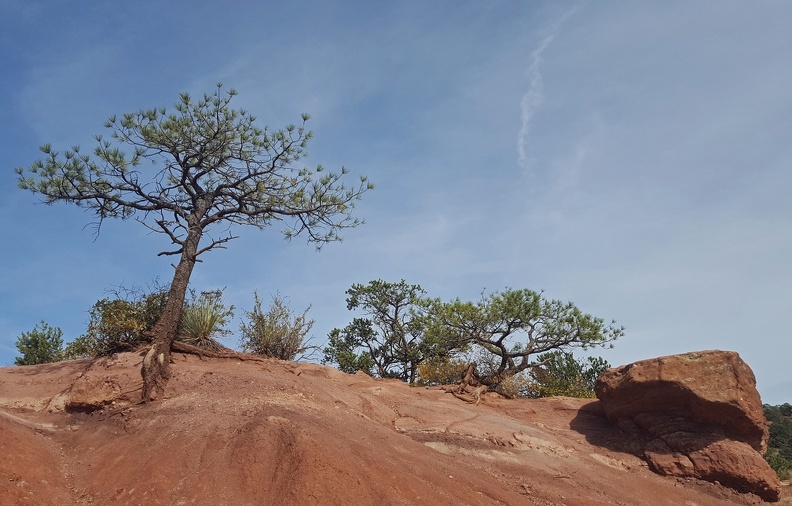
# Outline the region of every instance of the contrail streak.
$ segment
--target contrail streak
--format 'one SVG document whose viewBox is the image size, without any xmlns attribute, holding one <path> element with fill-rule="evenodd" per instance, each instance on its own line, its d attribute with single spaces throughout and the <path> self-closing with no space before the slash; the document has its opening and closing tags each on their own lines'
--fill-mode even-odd
<svg viewBox="0 0 792 506">
<path fill-rule="evenodd" d="M 552 42 L 564 21 L 578 11 L 581 6 L 578 6 L 566 13 L 549 28 L 549 33 L 531 53 L 531 62 L 527 70 L 530 83 L 528 90 L 521 100 L 521 126 L 518 136 L 518 164 L 522 167 L 527 169 L 530 164 L 528 153 L 528 143 L 531 121 L 537 109 L 542 105 L 544 98 L 543 78 L 541 72 L 541 68 L 543 61 L 543 54 Z"/>
</svg>

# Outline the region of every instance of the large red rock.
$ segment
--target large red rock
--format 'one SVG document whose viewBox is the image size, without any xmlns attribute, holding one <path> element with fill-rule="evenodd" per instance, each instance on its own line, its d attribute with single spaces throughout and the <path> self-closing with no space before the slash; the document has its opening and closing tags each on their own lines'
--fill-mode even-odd
<svg viewBox="0 0 792 506">
<path fill-rule="evenodd" d="M 704 351 L 645 360 L 605 371 L 598 380 L 595 390 L 607 417 L 631 434 L 640 443 L 637 447 L 652 469 L 660 474 L 696 478 L 720 483 L 741 491 L 753 493 L 768 501 L 778 501 L 780 484 L 776 475 L 762 457 L 767 447 L 768 429 L 753 373 L 736 352 Z"/>
</svg>

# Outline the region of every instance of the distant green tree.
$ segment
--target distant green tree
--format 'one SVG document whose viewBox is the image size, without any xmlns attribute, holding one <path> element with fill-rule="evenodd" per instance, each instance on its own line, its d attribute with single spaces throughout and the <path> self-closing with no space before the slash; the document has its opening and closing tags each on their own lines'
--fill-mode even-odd
<svg viewBox="0 0 792 506">
<path fill-rule="evenodd" d="M 254 293 L 254 305 L 252 311 L 244 311 L 246 319 L 240 326 L 242 347 L 244 351 L 284 360 L 294 360 L 303 355 L 311 349 L 316 350 L 308 345 L 308 335 L 315 321 L 306 317 L 310 306 L 298 315 L 294 313 L 283 298 L 277 294 L 273 296 L 269 309 L 265 313 L 262 309 L 262 303 L 257 293 Z"/>
<path fill-rule="evenodd" d="M 379 377 L 400 379 L 412 383 L 416 381 L 418 366 L 428 360 L 441 359 L 450 355 L 458 346 L 436 327 L 427 312 L 430 302 L 426 297 L 426 293 L 420 285 L 411 285 L 402 280 L 398 284 L 375 279 L 366 285 L 354 284 L 347 292 L 347 309 L 360 311 L 367 317 L 355 319 L 343 329 L 333 329 L 328 337 L 328 345 L 324 350 L 324 363 L 333 363 L 346 372 L 361 370 Z"/>
<path fill-rule="evenodd" d="M 769 424 L 769 432 L 768 449 L 765 455 L 765 458 L 778 475 L 780 479 L 789 479 L 792 474 L 792 405 L 786 403 L 778 406 L 764 405 L 764 412 Z"/>
<path fill-rule="evenodd" d="M 15 365 L 34 365 L 48 363 L 57 361 L 61 359 L 62 348 L 63 344 L 61 328 L 56 327 L 52 327 L 42 320 L 34 329 L 28 332 L 23 332 L 18 338 L 16 342 L 16 347 L 23 356 L 15 358 Z"/>
<path fill-rule="evenodd" d="M 336 364 L 341 371 L 351 374 L 360 371 L 371 375 L 375 375 L 374 369 L 378 366 L 373 356 L 379 353 L 380 347 L 377 341 L 378 337 L 370 321 L 362 318 L 354 318 L 352 322 L 342 329 L 335 328 L 328 334 L 328 344 L 324 349 L 323 364 Z M 387 375 L 387 369 L 381 368 L 382 372 Z M 383 359 L 379 362 L 384 364 Z"/>
<path fill-rule="evenodd" d="M 105 218 L 133 218 L 155 232 L 163 234 L 174 247 L 158 253 L 178 257 L 164 310 L 151 331 L 151 344 L 141 369 L 143 380 L 142 399 L 149 402 L 162 392 L 170 376 L 171 348 L 176 338 L 191 275 L 200 255 L 213 249 L 223 248 L 236 237 L 233 232 L 239 224 L 265 229 L 274 224 L 285 224 L 284 234 L 288 239 L 302 234 L 318 246 L 339 239 L 339 231 L 360 224 L 352 214 L 356 201 L 373 186 L 364 178 L 349 188 L 341 181 L 347 172 L 345 168 L 336 173 L 326 172 L 321 165 L 311 169 L 300 165 L 312 133 L 304 127 L 310 116 L 303 114 L 301 126 L 289 125 L 280 131 L 256 126 L 254 116 L 245 110 L 230 108 L 236 91 L 224 93 L 218 84 L 214 92 L 195 100 L 187 93 L 181 94 L 173 109 L 154 108 L 109 118 L 105 125 L 111 133 L 108 139 L 96 135 L 97 144 L 91 156 L 75 147 L 60 153 L 47 144 L 41 147 L 44 156 L 26 168 L 18 168 L 19 186 L 40 195 L 45 203 L 66 202 L 86 207 L 94 213 L 100 226 Z"/>
<path fill-rule="evenodd" d="M 544 353 L 556 351 L 570 351 L 575 348 L 586 349 L 598 346 L 607 346 L 624 334 L 624 329 L 613 322 L 606 324 L 602 319 L 583 312 L 571 303 L 545 299 L 542 293 L 525 289 L 521 290 L 509 289 L 486 296 L 476 303 L 457 300 L 447 303 L 434 303 L 432 313 L 437 323 L 446 329 L 446 333 L 456 333 L 453 341 L 466 343 L 479 348 L 492 359 L 484 359 L 492 367 L 480 368 L 478 381 L 494 388 L 506 379 L 535 367 L 537 363 L 534 358 Z"/>
</svg>

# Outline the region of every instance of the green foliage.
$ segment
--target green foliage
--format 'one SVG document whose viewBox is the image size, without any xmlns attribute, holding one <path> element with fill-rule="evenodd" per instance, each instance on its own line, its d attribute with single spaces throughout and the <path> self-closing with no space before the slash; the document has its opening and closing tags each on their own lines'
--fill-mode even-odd
<svg viewBox="0 0 792 506">
<path fill-rule="evenodd" d="M 368 317 L 355 319 L 343 329 L 333 329 L 328 337 L 328 345 L 324 350 L 324 363 L 335 363 L 342 370 L 349 372 L 360 370 L 379 377 L 395 378 L 412 383 L 417 379 L 417 367 L 424 361 L 443 358 L 451 354 L 457 347 L 440 329 L 434 327 L 427 311 L 431 301 L 425 298 L 425 291 L 418 285 L 411 285 L 402 280 L 396 284 L 376 279 L 367 285 L 355 284 L 347 291 L 347 309 L 361 311 Z"/>
<path fill-rule="evenodd" d="M 216 339 L 231 332 L 224 328 L 233 316 L 233 306 L 226 307 L 222 300 L 222 290 L 203 291 L 197 297 L 193 292 L 191 301 L 186 303 L 181 316 L 177 339 L 183 342 L 207 349 L 218 350 L 223 348 Z"/>
<path fill-rule="evenodd" d="M 33 328 L 30 332 L 23 332 L 18 338 L 16 342 L 16 347 L 23 356 L 15 358 L 15 365 L 34 365 L 48 363 L 57 361 L 61 359 L 62 348 L 63 344 L 61 328 L 55 327 L 51 327 L 43 320 Z"/>
<path fill-rule="evenodd" d="M 63 352 L 64 358 L 70 359 L 103 356 L 126 351 L 131 351 L 152 341 L 149 333 L 161 315 L 167 301 L 168 291 L 166 287 L 155 286 L 154 291 L 147 293 L 137 290 L 121 290 L 124 294 L 115 293 L 118 298 L 105 298 L 96 302 L 90 312 L 90 319 L 86 333 L 68 344 Z M 228 333 L 223 327 L 233 315 L 233 307 L 227 309 L 222 305 L 222 291 L 209 291 L 193 297 L 185 305 L 179 327 L 179 339 L 197 346 L 214 349 L 220 347 L 215 338 Z"/>
<path fill-rule="evenodd" d="M 156 108 L 110 117 L 104 125 L 109 131 L 109 139 L 98 134 L 92 155 L 84 154 L 77 145 L 61 154 L 48 144 L 40 148 L 44 156 L 26 169 L 16 168 L 20 188 L 40 194 L 46 203 L 69 202 L 94 211 L 98 219 L 134 217 L 153 231 L 164 234 L 178 248 L 162 254 L 179 254 L 188 249 L 196 256 L 236 238 L 232 234 L 216 237 L 201 250 L 197 250 L 198 239 L 211 227 L 241 224 L 264 228 L 273 223 L 291 222 L 283 232 L 289 238 L 302 234 L 318 245 L 339 239 L 337 230 L 357 226 L 360 222 L 351 215 L 356 200 L 373 186 L 363 176 L 356 187 L 348 188 L 340 181 L 347 171 L 344 167 L 339 173 L 326 172 L 321 165 L 312 170 L 298 167 L 312 134 L 305 126 L 310 116 L 302 115 L 302 125 L 289 125 L 279 131 L 256 127 L 255 116 L 242 109 L 232 109 L 229 104 L 237 94 L 233 89 L 224 94 L 219 83 L 214 91 L 196 100 L 184 92 L 171 110 Z"/>
<path fill-rule="evenodd" d="M 105 298 L 96 302 L 90 312 L 90 319 L 86 333 L 68 344 L 64 352 L 64 357 L 68 359 L 105 356 L 120 352 L 133 350 L 151 340 L 147 334 L 159 317 L 164 307 L 167 297 L 167 289 L 159 288 L 149 294 L 131 293 L 131 300 L 120 298 Z"/>
<path fill-rule="evenodd" d="M 769 424 L 769 429 L 770 435 L 768 443 L 768 449 L 765 458 L 778 475 L 780 479 L 789 479 L 792 474 L 792 405 L 786 403 L 778 406 L 764 405 L 764 412 Z"/>
<path fill-rule="evenodd" d="M 575 359 L 574 355 L 570 352 L 554 351 L 538 355 L 536 365 L 530 369 L 531 385 L 525 395 L 532 397 L 538 397 L 561 396 L 587 398 L 595 398 L 594 388 L 596 381 L 600 374 L 610 367 L 607 361 L 599 357 L 588 357 L 584 360 Z"/>
<path fill-rule="evenodd" d="M 105 352 L 98 344 L 93 335 L 85 334 L 76 338 L 67 344 L 63 351 L 62 357 L 66 360 L 70 360 L 95 357 L 96 356 L 109 355 L 111 352 Z"/>
<path fill-rule="evenodd" d="M 782 456 L 778 450 L 773 448 L 769 448 L 765 456 L 765 459 L 773 470 L 775 471 L 779 479 L 784 480 L 789 480 L 792 476 L 792 461 Z"/>
<path fill-rule="evenodd" d="M 310 306 L 300 314 L 295 314 L 283 298 L 278 295 L 273 296 L 268 312 L 262 312 L 262 304 L 257 293 L 254 293 L 254 308 L 250 311 L 244 311 L 247 322 L 242 322 L 240 326 L 242 346 L 244 351 L 263 355 L 283 360 L 294 360 L 305 353 L 311 348 L 307 343 L 307 336 L 314 324 L 314 320 L 306 319 Z"/>
<path fill-rule="evenodd" d="M 360 370 L 370 375 L 375 375 L 374 369 L 377 364 L 372 356 L 376 345 L 377 336 L 369 320 L 358 318 L 354 318 L 352 322 L 342 329 L 335 328 L 328 334 L 328 344 L 324 351 L 323 364 L 334 363 L 341 371 L 351 374 Z"/>
<path fill-rule="evenodd" d="M 452 383 L 458 380 L 464 366 L 472 361 L 476 366 L 476 380 L 508 396 L 527 395 L 534 396 L 557 395 L 591 396 L 596 376 L 609 365 L 603 359 L 591 358 L 586 362 L 577 362 L 569 350 L 608 345 L 624 334 L 624 329 L 583 312 L 571 303 L 545 299 L 542 294 L 534 291 L 509 289 L 486 296 L 476 303 L 455 300 L 447 303 L 428 298 L 421 286 L 375 280 L 366 285 L 354 284 L 347 292 L 347 309 L 363 311 L 365 317 L 356 318 L 343 329 L 334 328 L 329 335 L 323 363 L 333 363 L 346 372 L 364 371 L 372 375 L 428 384 Z"/>
<path fill-rule="evenodd" d="M 494 370 L 488 372 L 485 382 L 495 383 L 533 367 L 533 357 L 545 353 L 555 351 L 569 351 L 575 348 L 587 349 L 591 347 L 607 345 L 625 334 L 623 327 L 616 327 L 614 321 L 606 325 L 603 320 L 583 312 L 571 303 L 545 299 L 541 293 L 525 289 L 521 290 L 509 289 L 486 296 L 476 303 L 457 300 L 447 303 L 435 303 L 433 313 L 438 322 L 447 328 L 447 332 L 454 333 L 458 342 L 466 342 L 481 348 L 485 354 L 490 354 L 489 363 L 494 364 Z"/>
</svg>

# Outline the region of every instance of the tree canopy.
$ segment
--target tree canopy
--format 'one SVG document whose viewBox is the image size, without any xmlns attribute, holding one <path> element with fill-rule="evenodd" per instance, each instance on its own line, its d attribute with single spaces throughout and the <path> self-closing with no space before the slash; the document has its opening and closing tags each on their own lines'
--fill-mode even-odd
<svg viewBox="0 0 792 506">
<path fill-rule="evenodd" d="M 465 302 L 458 300 L 435 305 L 435 317 L 440 324 L 456 335 L 456 341 L 474 344 L 495 359 L 491 370 L 481 371 L 485 376 L 482 380 L 486 383 L 496 384 L 503 378 L 517 374 L 537 365 L 533 357 L 552 351 L 569 351 L 576 348 L 586 349 L 591 347 L 607 345 L 624 335 L 624 329 L 613 322 L 605 324 L 604 320 L 583 312 L 572 303 L 546 299 L 542 293 L 526 289 L 508 289 L 484 296 L 477 302 Z"/>
<path fill-rule="evenodd" d="M 403 280 L 393 283 L 381 280 L 375 280 L 366 285 L 354 284 L 347 292 L 347 309 L 360 311 L 367 317 L 355 319 L 343 329 L 333 329 L 328 337 L 329 344 L 325 349 L 324 363 L 337 363 L 340 369 L 349 372 L 360 370 L 382 377 L 396 378 L 414 383 L 418 366 L 425 361 L 447 355 L 454 347 L 450 341 L 440 338 L 431 331 L 431 320 L 428 314 L 428 299 L 421 285 L 412 285 Z"/>
<path fill-rule="evenodd" d="M 282 223 L 285 237 L 304 236 L 318 247 L 339 239 L 339 231 L 361 223 L 352 214 L 355 202 L 372 186 L 365 177 L 349 188 L 341 181 L 348 171 L 328 172 L 320 165 L 312 169 L 298 165 L 312 135 L 305 125 L 310 116 L 302 114 L 301 123 L 276 130 L 256 126 L 256 118 L 246 110 L 229 107 L 236 91 L 223 92 L 219 83 L 214 91 L 196 100 L 184 92 L 172 109 L 154 108 L 109 118 L 105 125 L 110 132 L 109 140 L 98 134 L 92 155 L 84 154 L 77 145 L 61 154 L 48 144 L 40 147 L 45 156 L 25 169 L 18 167 L 19 187 L 41 195 L 45 203 L 67 202 L 85 207 L 95 214 L 98 231 L 105 218 L 134 219 L 151 230 L 164 235 L 173 246 L 158 254 L 179 256 L 164 311 L 151 332 L 152 344 L 142 369 L 144 380 L 143 396 L 147 401 L 163 389 L 169 377 L 170 347 L 175 338 L 190 277 L 200 254 L 216 248 L 221 248 L 236 237 L 236 225 L 249 225 L 262 229 L 276 223 Z"/>
<path fill-rule="evenodd" d="M 570 352 L 574 349 L 608 345 L 623 335 L 623 328 L 583 312 L 572 303 L 546 299 L 539 291 L 509 289 L 484 296 L 477 302 L 464 302 L 458 299 L 447 302 L 429 298 L 422 287 L 401 281 L 397 284 L 376 279 L 367 285 L 355 284 L 347 292 L 347 309 L 362 311 L 365 317 L 355 317 L 348 326 L 330 332 L 323 362 L 336 364 L 346 373 L 361 370 L 376 376 L 433 383 L 466 369 L 466 364 L 474 362 L 477 381 L 495 389 L 524 372 L 530 371 L 532 378 L 525 378 L 527 383 L 547 383 L 546 388 L 535 387 L 530 395 L 588 393 L 590 384 L 608 363 L 601 359 L 590 359 L 588 364 L 576 361 Z"/>
</svg>

